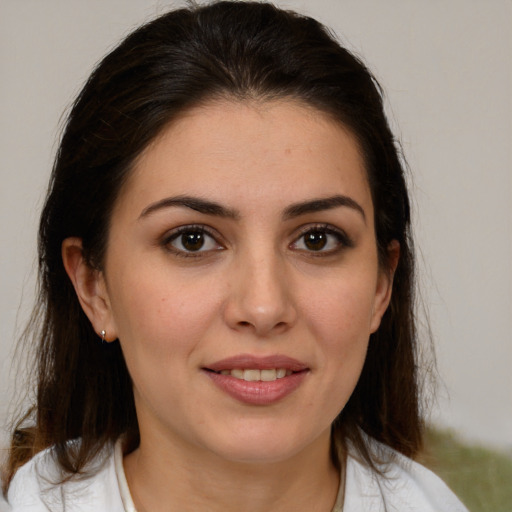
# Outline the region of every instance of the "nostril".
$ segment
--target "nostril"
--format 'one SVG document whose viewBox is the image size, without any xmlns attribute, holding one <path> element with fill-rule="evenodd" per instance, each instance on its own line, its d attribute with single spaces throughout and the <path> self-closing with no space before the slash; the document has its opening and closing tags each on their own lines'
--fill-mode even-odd
<svg viewBox="0 0 512 512">
<path fill-rule="evenodd" d="M 250 322 L 245 321 L 241 321 L 240 323 L 239 321 L 239 325 L 245 327 L 247 327 L 251 325 Z"/>
</svg>

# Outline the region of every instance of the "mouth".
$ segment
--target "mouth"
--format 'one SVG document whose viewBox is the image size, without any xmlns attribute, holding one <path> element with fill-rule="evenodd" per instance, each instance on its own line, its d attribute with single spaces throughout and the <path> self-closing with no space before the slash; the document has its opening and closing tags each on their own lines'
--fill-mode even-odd
<svg viewBox="0 0 512 512">
<path fill-rule="evenodd" d="M 294 372 L 285 368 L 257 369 L 240 369 L 227 369 L 215 372 L 214 373 L 233 377 L 236 379 L 243 380 L 247 382 L 271 382 L 292 375 Z M 212 371 L 214 370 L 205 369 L 208 371 Z"/>
<path fill-rule="evenodd" d="M 221 360 L 202 368 L 216 386 L 236 400 L 247 404 L 258 405 L 266 405 L 277 402 L 294 392 L 303 382 L 310 370 L 308 366 L 298 360 L 282 355 L 259 357 L 241 354 L 237 356 Z"/>
<path fill-rule="evenodd" d="M 267 382 L 277 380 L 291 375 L 294 373 L 302 372 L 309 369 L 307 365 L 298 360 L 284 355 L 256 356 L 248 354 L 241 354 L 235 356 L 220 360 L 206 366 L 204 370 L 250 382 L 259 381 Z"/>
</svg>

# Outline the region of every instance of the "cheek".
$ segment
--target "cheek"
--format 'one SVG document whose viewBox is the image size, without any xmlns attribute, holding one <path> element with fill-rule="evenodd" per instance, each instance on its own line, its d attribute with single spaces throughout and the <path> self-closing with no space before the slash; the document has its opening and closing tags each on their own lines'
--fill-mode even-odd
<svg viewBox="0 0 512 512">
<path fill-rule="evenodd" d="M 368 279 L 358 279 L 357 275 L 338 280 L 331 279 L 322 292 L 310 289 L 303 302 L 306 313 L 304 315 L 308 322 L 308 329 L 316 340 L 320 349 L 320 366 L 326 380 L 326 384 L 333 392 L 329 400 L 336 414 L 342 409 L 352 392 L 359 378 L 366 356 L 370 334 L 375 284 Z"/>
<path fill-rule="evenodd" d="M 215 287 L 206 279 L 197 279 L 168 275 L 148 269 L 144 272 L 138 272 L 136 277 L 120 276 L 118 283 L 123 285 L 118 287 L 119 293 L 112 299 L 112 308 L 118 330 L 118 334 L 125 352 L 135 352 L 145 357 L 151 354 L 159 358 L 169 358 L 178 351 L 190 351 L 200 340 L 202 334 L 215 319 L 219 308 L 220 298 L 214 293 Z"/>
<path fill-rule="evenodd" d="M 321 371 L 324 375 L 327 393 L 325 407 L 334 418 L 344 408 L 352 393 L 359 379 L 366 357 L 370 333 L 370 328 L 373 305 L 372 283 L 346 279 L 343 283 L 332 282 L 327 293 L 309 297 L 310 313 L 310 328 L 321 347 Z"/>
<path fill-rule="evenodd" d="M 362 340 L 367 340 L 370 334 L 375 292 L 375 283 L 368 280 L 366 274 L 365 279 L 360 279 L 356 276 L 337 279 L 331 279 L 323 283 L 323 286 L 311 286 L 303 296 L 303 310 L 307 312 L 304 316 L 309 319 L 310 328 L 314 330 L 319 338 L 338 346 L 342 343 L 356 343 Z"/>
</svg>

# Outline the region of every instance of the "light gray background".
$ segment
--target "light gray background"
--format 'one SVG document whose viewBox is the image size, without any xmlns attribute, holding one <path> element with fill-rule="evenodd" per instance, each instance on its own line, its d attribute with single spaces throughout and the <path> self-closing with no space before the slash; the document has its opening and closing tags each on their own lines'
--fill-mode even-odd
<svg viewBox="0 0 512 512">
<path fill-rule="evenodd" d="M 416 231 L 424 299 L 429 309 L 442 382 L 433 416 L 436 423 L 457 429 L 465 438 L 512 450 L 512 235 L 511 231 L 512 157 L 512 0 L 288 0 L 275 3 L 309 13 L 332 27 L 351 49 L 362 55 L 384 86 L 389 102 L 389 113 L 396 132 L 401 139 L 412 171 Z M 163 0 L 0 0 L 0 333 L 0 444 L 4 439 L 14 376 L 10 363 L 15 342 L 33 302 L 36 223 L 57 142 L 62 115 L 94 65 L 118 40 L 141 22 L 177 4 Z"/>
</svg>

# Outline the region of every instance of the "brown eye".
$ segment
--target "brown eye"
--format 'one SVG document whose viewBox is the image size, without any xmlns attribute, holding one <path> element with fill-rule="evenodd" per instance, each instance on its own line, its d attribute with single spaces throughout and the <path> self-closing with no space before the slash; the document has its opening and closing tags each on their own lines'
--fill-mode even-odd
<svg viewBox="0 0 512 512">
<path fill-rule="evenodd" d="M 180 238 L 181 244 L 183 248 L 189 251 L 198 251 L 204 246 L 205 240 L 204 234 L 200 232 L 191 232 L 189 233 L 183 233 Z"/>
<path fill-rule="evenodd" d="M 319 251 L 325 248 L 327 244 L 328 240 L 328 236 L 325 232 L 317 231 L 312 231 L 304 235 L 304 244 L 309 250 L 314 251 Z"/>
<path fill-rule="evenodd" d="M 193 226 L 189 227 L 185 226 L 176 231 L 164 240 L 163 245 L 169 248 L 178 255 L 191 255 L 195 253 L 198 255 L 204 253 L 223 249 L 223 246 L 219 244 L 213 236 L 200 226 L 196 227 Z"/>
<path fill-rule="evenodd" d="M 318 253 L 318 255 L 325 255 L 334 254 L 341 249 L 353 247 L 353 243 L 343 231 L 327 225 L 328 226 L 313 226 L 309 229 L 305 230 L 290 246 L 292 249 L 308 253 Z"/>
</svg>

